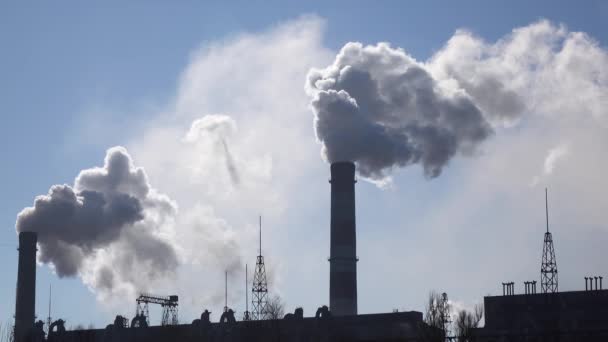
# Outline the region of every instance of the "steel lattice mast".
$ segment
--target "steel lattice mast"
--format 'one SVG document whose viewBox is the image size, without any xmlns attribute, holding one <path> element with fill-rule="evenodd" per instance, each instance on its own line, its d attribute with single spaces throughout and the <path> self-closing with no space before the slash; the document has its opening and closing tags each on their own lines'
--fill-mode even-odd
<svg viewBox="0 0 608 342">
<path fill-rule="evenodd" d="M 546 232 L 544 236 L 544 240 L 541 270 L 541 289 L 543 293 L 554 293 L 558 292 L 558 273 L 554 248 L 553 244 L 552 235 L 549 231 L 548 208 L 548 200 L 547 189 L 545 189 L 546 215 Z"/>
<path fill-rule="evenodd" d="M 262 255 L 261 242 L 261 215 L 259 218 L 259 254 L 256 260 L 256 265 L 252 287 L 252 304 L 253 308 L 252 317 L 253 320 L 262 320 L 267 319 L 267 306 L 268 288 L 265 269 L 264 258 Z"/>
</svg>

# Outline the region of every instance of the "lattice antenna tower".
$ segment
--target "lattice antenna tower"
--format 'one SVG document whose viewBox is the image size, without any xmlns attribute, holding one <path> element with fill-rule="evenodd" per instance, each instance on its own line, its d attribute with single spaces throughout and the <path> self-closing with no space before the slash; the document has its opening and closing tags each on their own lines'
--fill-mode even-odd
<svg viewBox="0 0 608 342">
<path fill-rule="evenodd" d="M 268 287 L 265 268 L 264 259 L 261 246 L 261 215 L 259 218 L 259 255 L 257 256 L 254 277 L 252 287 L 252 304 L 253 308 L 252 317 L 255 320 L 262 320 L 267 319 L 267 307 Z"/>
<path fill-rule="evenodd" d="M 558 292 L 558 273 L 554 248 L 553 244 L 552 235 L 549 230 L 548 209 L 548 198 L 547 189 L 545 189 L 546 217 L 546 232 L 544 236 L 544 241 L 541 268 L 541 289 L 543 293 L 554 293 Z"/>
<path fill-rule="evenodd" d="M 244 312 L 243 317 L 243 321 L 248 321 L 252 320 L 251 315 L 248 309 L 248 268 L 246 263 L 245 282 L 245 289 L 246 299 L 245 301 L 246 305 L 246 309 Z"/>
</svg>

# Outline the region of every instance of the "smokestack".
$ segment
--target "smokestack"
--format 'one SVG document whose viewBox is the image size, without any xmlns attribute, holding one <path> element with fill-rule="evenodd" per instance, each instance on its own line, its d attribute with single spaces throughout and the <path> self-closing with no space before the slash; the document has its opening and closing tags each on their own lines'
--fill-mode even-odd
<svg viewBox="0 0 608 342">
<path fill-rule="evenodd" d="M 37 232 L 19 232 L 19 248 L 18 269 L 16 295 L 15 320 L 15 341 L 20 342 L 25 341 L 29 330 L 34 326 L 35 314 L 35 300 L 36 278 L 36 256 Z"/>
<path fill-rule="evenodd" d="M 333 162 L 331 166 L 331 211 L 330 228 L 331 232 L 330 253 L 330 310 L 335 316 L 356 315 L 357 311 L 356 236 L 355 203 L 355 165 L 351 162 Z"/>
</svg>

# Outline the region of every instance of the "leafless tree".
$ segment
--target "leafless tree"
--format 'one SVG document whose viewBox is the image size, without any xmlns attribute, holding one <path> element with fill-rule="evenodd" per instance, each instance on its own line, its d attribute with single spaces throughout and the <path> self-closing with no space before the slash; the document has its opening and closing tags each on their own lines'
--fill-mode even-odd
<svg viewBox="0 0 608 342">
<path fill-rule="evenodd" d="M 447 301 L 447 298 L 445 294 L 440 294 L 435 291 L 431 291 L 429 294 L 424 316 L 424 320 L 427 326 L 422 329 L 420 334 L 422 339 L 425 341 L 434 342 L 440 342 L 445 340 L 446 333 L 448 322 L 450 315 L 450 306 Z"/>
<path fill-rule="evenodd" d="M 472 335 L 472 329 L 477 328 L 484 314 L 484 310 L 482 305 L 478 304 L 474 308 L 473 312 L 468 311 L 464 310 L 459 311 L 456 317 L 454 324 L 454 329 L 455 335 L 459 342 L 467 342 L 471 341 Z"/>
<path fill-rule="evenodd" d="M 279 319 L 283 318 L 285 305 L 283 301 L 280 296 L 274 295 L 268 299 L 266 309 L 266 319 Z"/>
<path fill-rule="evenodd" d="M 441 314 L 439 308 L 438 303 L 441 299 L 439 294 L 435 291 L 431 291 L 428 297 L 426 306 L 424 319 L 426 323 L 430 326 L 438 328 L 442 328 L 441 319 Z"/>
</svg>

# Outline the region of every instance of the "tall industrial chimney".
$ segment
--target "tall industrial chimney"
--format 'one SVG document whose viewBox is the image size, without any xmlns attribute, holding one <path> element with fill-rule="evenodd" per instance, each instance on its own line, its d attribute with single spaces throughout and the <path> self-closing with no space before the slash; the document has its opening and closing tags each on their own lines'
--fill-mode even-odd
<svg viewBox="0 0 608 342">
<path fill-rule="evenodd" d="M 34 326 L 35 314 L 36 267 L 36 256 L 37 232 L 19 232 L 19 246 L 18 269 L 16 293 L 15 322 L 15 341 L 20 342 L 25 341 L 30 330 Z"/>
<path fill-rule="evenodd" d="M 331 232 L 330 253 L 330 310 L 334 316 L 357 315 L 357 310 L 356 235 L 355 204 L 355 165 L 351 162 L 336 162 L 331 164 L 331 211 L 330 228 Z"/>
</svg>

